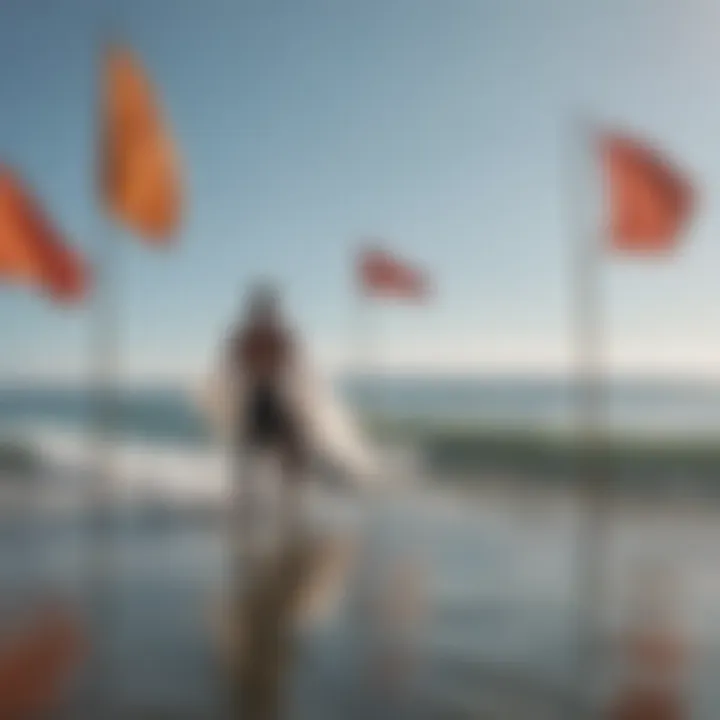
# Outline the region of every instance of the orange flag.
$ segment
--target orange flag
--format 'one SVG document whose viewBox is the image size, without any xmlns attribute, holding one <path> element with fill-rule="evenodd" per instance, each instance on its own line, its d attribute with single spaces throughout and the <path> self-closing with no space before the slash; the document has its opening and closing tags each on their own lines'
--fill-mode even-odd
<svg viewBox="0 0 720 720">
<path fill-rule="evenodd" d="M 430 291 L 428 278 L 425 273 L 383 250 L 375 248 L 368 248 L 361 253 L 358 270 L 361 290 L 370 296 L 410 300 L 422 300 L 428 297 Z"/>
<path fill-rule="evenodd" d="M 113 45 L 106 53 L 104 72 L 101 162 L 101 193 L 108 210 L 119 221 L 131 230 L 153 244 L 161 244 L 168 241 L 178 228 L 182 203 L 179 170 L 175 147 L 163 119 L 154 90 L 146 74 L 128 49 Z"/>
<path fill-rule="evenodd" d="M 616 250 L 639 253 L 659 253 L 669 251 L 675 247 L 692 212 L 694 201 L 693 188 L 683 174 L 656 150 L 642 143 L 617 134 L 607 134 L 601 138 L 601 152 L 606 176 L 609 211 L 609 230 L 611 246 Z"/>
<path fill-rule="evenodd" d="M 31 283 L 38 285 L 56 300 L 62 302 L 70 302 L 83 299 L 89 286 L 87 268 L 81 256 L 68 246 L 37 203 L 12 171 L 0 166 L 0 281 Z"/>
</svg>

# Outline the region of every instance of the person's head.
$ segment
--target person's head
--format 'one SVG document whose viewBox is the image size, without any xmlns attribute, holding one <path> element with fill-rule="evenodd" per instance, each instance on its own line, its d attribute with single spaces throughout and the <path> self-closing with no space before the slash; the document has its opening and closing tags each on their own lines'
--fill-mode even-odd
<svg viewBox="0 0 720 720">
<path fill-rule="evenodd" d="M 262 324 L 271 323 L 278 321 L 281 314 L 281 309 L 279 295 L 275 288 L 269 284 L 264 283 L 253 288 L 250 294 L 247 309 L 247 317 L 250 322 Z"/>
</svg>

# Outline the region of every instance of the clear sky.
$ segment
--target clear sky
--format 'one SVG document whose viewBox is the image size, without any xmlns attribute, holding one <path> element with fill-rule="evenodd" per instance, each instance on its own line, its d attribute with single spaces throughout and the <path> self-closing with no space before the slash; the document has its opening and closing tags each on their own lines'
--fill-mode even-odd
<svg viewBox="0 0 720 720">
<path fill-rule="evenodd" d="M 106 5 L 88 0 L 4 0 L 0 12 L 0 157 L 20 168 L 73 241 L 90 251 L 107 231 L 96 210 L 92 186 L 93 110 L 99 39 L 111 27 L 136 50 L 159 87 L 185 162 L 188 190 L 187 220 L 176 251 L 154 253 L 118 231 L 122 310 L 123 373 L 128 377 L 202 375 L 248 281 L 260 273 L 282 281 L 295 319 L 322 360 L 337 366 L 351 351 L 359 320 L 352 284 L 352 252 L 358 238 L 371 234 L 432 271 L 438 295 L 428 307 L 371 308 L 372 354 L 384 363 L 433 369 L 558 369 L 566 365 L 572 349 L 571 244 L 590 237 L 593 224 L 579 206 L 594 201 L 591 154 L 583 157 L 573 132 L 580 118 L 623 126 L 658 142 L 694 176 L 703 201 L 683 250 L 674 261 L 605 263 L 602 280 L 607 348 L 615 367 L 714 371 L 720 362 L 720 6 L 714 0 L 232 0 L 129 0 Z M 27 290 L 1 289 L 0 294 L 0 375 L 79 375 L 86 369 L 90 310 L 58 312 Z"/>
</svg>

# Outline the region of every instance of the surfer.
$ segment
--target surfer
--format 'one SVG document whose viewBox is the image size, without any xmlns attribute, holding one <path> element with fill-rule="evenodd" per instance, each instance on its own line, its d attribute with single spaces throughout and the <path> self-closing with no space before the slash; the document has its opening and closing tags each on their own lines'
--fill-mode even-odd
<svg viewBox="0 0 720 720">
<path fill-rule="evenodd" d="M 271 450 L 278 453 L 281 465 L 284 520 L 292 520 L 296 509 L 296 487 L 303 468 L 305 455 L 298 420 L 284 390 L 296 362 L 296 344 L 291 332 L 285 323 L 278 295 L 270 286 L 261 286 L 251 293 L 246 316 L 238 325 L 230 338 L 229 361 L 233 374 L 242 380 L 242 390 L 237 400 L 238 406 L 236 416 L 238 420 L 235 442 L 238 456 L 251 452 Z"/>
</svg>

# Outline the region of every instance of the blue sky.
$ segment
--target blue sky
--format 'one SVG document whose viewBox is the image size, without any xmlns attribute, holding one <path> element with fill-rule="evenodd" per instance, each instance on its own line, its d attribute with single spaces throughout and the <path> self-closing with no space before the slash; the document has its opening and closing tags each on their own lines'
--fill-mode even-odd
<svg viewBox="0 0 720 720">
<path fill-rule="evenodd" d="M 352 255 L 357 239 L 368 234 L 385 238 L 389 247 L 431 269 L 438 294 L 428 307 L 371 307 L 374 360 L 387 365 L 442 370 L 563 369 L 572 357 L 571 244 L 593 236 L 593 164 L 572 135 L 578 117 L 626 127 L 662 144 L 694 176 L 701 192 L 701 208 L 681 252 L 673 262 L 607 262 L 602 270 L 602 291 L 608 361 L 611 368 L 711 372 L 720 365 L 720 49 L 720 6 L 712 0 L 326 0 L 128 0 L 105 6 L 86 0 L 6 0 L 0 9 L 0 157 L 20 168 L 70 237 L 90 252 L 107 230 L 95 207 L 92 183 L 93 108 L 99 38 L 110 25 L 138 52 L 159 87 L 184 159 L 188 189 L 187 220 L 176 251 L 152 252 L 117 230 L 111 231 L 119 250 L 123 373 L 127 378 L 202 376 L 249 280 L 267 274 L 284 284 L 294 319 L 321 360 L 336 367 L 347 361 L 358 323 L 358 303 L 352 292 Z M 89 310 L 59 312 L 29 291 L 0 289 L 0 376 L 80 376 L 88 367 Z"/>
</svg>

